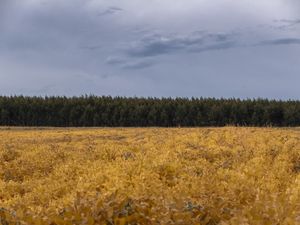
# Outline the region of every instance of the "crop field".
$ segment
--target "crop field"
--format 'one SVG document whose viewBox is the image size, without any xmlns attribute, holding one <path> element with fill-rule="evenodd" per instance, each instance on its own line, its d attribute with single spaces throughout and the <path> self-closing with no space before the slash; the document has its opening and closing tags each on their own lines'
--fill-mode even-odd
<svg viewBox="0 0 300 225">
<path fill-rule="evenodd" d="M 248 225 L 287 225 L 300 224 L 300 130 L 294 129 L 259 128 L 246 128 L 227 127 L 223 128 L 141 128 L 45 129 L 0 128 L 0 224 L 49 225 L 95 224 L 106 225 L 136 225 L 140 224 L 159 225 L 179 224 L 184 225 L 214 225 L 219 224 Z"/>
</svg>

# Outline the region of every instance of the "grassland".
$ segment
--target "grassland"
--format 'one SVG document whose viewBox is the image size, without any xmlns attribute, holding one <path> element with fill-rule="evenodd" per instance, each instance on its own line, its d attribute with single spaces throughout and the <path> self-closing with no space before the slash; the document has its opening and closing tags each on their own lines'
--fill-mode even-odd
<svg viewBox="0 0 300 225">
<path fill-rule="evenodd" d="M 201 224 L 211 225 L 216 224 L 229 224 L 240 225 L 244 224 L 285 225 L 300 224 L 300 130 L 261 128 L 229 128 L 178 129 L 159 129 L 155 128 L 141 129 L 0 129 L 0 224 L 47 224 L 51 225 L 74 224 L 105 224 L 109 225 L 142 224 L 180 224 L 184 225 Z"/>
</svg>

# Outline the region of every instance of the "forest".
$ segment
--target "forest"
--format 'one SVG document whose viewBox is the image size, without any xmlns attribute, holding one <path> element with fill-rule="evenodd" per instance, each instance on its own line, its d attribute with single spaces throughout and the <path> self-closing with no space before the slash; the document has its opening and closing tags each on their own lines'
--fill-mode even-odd
<svg viewBox="0 0 300 225">
<path fill-rule="evenodd" d="M 45 97 L 7 96 L 0 96 L 0 126 L 42 126 L 65 127 L 151 127 L 155 126 L 164 127 L 192 127 L 225 126 L 229 125 L 238 126 L 300 126 L 300 101 L 290 100 L 285 101 L 279 100 L 257 99 L 248 99 L 244 100 L 238 99 L 192 98 L 152 98 L 97 96 L 85 96 L 77 97 L 61 97 L 57 96 Z"/>
</svg>

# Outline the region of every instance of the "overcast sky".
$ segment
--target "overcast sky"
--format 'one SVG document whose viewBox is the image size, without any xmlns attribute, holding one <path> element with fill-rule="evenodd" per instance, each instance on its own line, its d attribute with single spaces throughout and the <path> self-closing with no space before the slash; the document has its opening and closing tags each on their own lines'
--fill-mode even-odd
<svg viewBox="0 0 300 225">
<path fill-rule="evenodd" d="M 300 0 L 63 0 L 0 0 L 0 95 L 22 94 L 27 95 L 65 95 L 69 96 L 87 94 L 121 96 L 192 97 L 229 97 L 252 98 L 257 97 L 281 99 L 300 99 Z"/>
</svg>

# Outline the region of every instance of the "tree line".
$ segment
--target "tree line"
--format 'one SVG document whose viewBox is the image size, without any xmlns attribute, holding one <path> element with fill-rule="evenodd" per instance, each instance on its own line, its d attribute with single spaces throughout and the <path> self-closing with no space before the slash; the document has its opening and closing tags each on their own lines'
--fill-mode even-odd
<svg viewBox="0 0 300 225">
<path fill-rule="evenodd" d="M 59 97 L 36 97 L 14 96 L 0 96 L 0 126 L 41 126 L 74 127 L 92 126 L 99 127 L 122 127 L 151 126 L 174 127 L 182 126 L 186 127 L 235 125 L 240 126 L 300 126 L 300 101 L 281 101 L 262 99 L 246 99 L 248 100 L 234 99 L 196 98 L 132 98 L 103 96 Z"/>
</svg>

